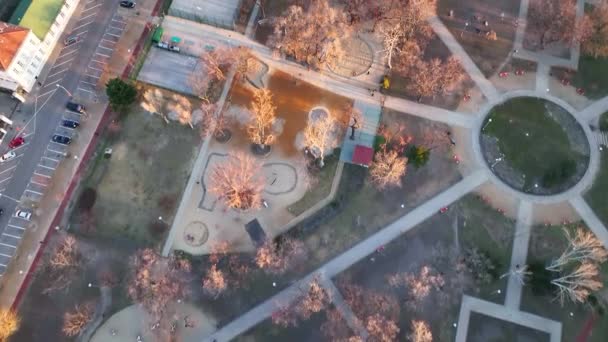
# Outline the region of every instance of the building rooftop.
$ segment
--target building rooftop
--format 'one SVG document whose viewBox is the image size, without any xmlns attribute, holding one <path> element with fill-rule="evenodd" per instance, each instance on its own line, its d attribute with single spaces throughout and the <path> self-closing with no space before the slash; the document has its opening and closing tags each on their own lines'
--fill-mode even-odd
<svg viewBox="0 0 608 342">
<path fill-rule="evenodd" d="M 31 29 L 34 34 L 41 40 L 43 40 L 56 18 L 65 1 L 61 0 L 21 0 L 8 23 L 10 23 Z"/>
<path fill-rule="evenodd" d="M 20 46 L 26 38 L 29 30 L 25 28 L 5 23 L 0 23 L 0 70 L 7 70 L 18 51 Z"/>
</svg>

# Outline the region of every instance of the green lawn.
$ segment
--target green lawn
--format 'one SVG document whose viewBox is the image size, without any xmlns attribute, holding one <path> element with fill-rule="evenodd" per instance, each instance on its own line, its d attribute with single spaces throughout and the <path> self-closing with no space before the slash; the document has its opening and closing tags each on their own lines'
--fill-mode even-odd
<svg viewBox="0 0 608 342">
<path fill-rule="evenodd" d="M 550 335 L 544 332 L 481 314 L 480 313 L 472 312 L 470 317 L 468 331 L 467 342 L 504 342 L 523 341 L 546 342 L 550 342 Z"/>
<path fill-rule="evenodd" d="M 604 96 L 608 93 L 608 58 L 594 58 L 590 56 L 581 56 L 579 60 L 578 71 L 573 75 L 572 84 L 576 86 L 585 89 L 586 96 L 592 99 L 597 99 Z"/>
<path fill-rule="evenodd" d="M 498 139 L 498 147 L 511 167 L 525 176 L 526 182 L 524 189 L 528 189 L 536 183 L 540 183 L 548 189 L 565 183 L 576 170 L 576 163 L 584 162 L 586 157 L 571 149 L 569 140 L 562 126 L 548 115 L 544 100 L 526 97 L 513 99 L 494 108 L 484 126 L 483 133 Z M 564 176 L 550 177 L 550 172 L 564 170 Z M 574 171 L 571 170 L 574 164 Z"/>
<path fill-rule="evenodd" d="M 608 131 L 608 112 L 601 114 L 599 121 L 599 129 L 602 131 Z"/>
<path fill-rule="evenodd" d="M 301 214 L 305 211 L 313 206 L 318 202 L 329 196 L 339 160 L 340 149 L 334 151 L 332 155 L 326 158 L 324 167 L 314 176 L 315 178 L 312 185 L 302 199 L 288 207 L 288 211 L 292 214 L 296 216 Z"/>
<path fill-rule="evenodd" d="M 608 195 L 607 197 L 608 189 L 608 152 L 605 148 L 600 154 L 601 162 L 599 170 L 592 187 L 585 195 L 586 202 L 590 205 L 594 212 L 604 224 L 608 224 Z"/>
<path fill-rule="evenodd" d="M 63 0 L 22 0 L 10 19 L 10 23 L 31 29 L 34 34 L 41 40 L 43 40 L 57 16 L 63 4 Z"/>
</svg>

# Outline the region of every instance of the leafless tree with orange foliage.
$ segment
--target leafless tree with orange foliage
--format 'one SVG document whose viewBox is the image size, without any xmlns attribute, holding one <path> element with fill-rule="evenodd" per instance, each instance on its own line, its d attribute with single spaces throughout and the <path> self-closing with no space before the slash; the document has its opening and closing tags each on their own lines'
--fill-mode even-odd
<svg viewBox="0 0 608 342">
<path fill-rule="evenodd" d="M 563 231 L 568 243 L 567 247 L 558 258 L 553 260 L 546 270 L 555 271 L 561 271 L 564 267 L 573 262 L 584 262 L 589 261 L 599 263 L 605 262 L 608 258 L 608 253 L 603 244 L 592 232 L 582 228 L 577 228 L 574 236 L 564 227 Z"/>
<path fill-rule="evenodd" d="M 206 294 L 216 298 L 224 293 L 230 288 L 237 288 L 249 273 L 250 269 L 249 265 L 245 262 L 240 260 L 237 254 L 229 252 L 230 245 L 224 241 L 215 244 L 212 249 L 209 259 L 211 265 L 203 278 L 203 288 Z"/>
<path fill-rule="evenodd" d="M 131 261 L 131 265 L 132 275 L 128 285 L 127 291 L 130 298 L 135 302 L 141 304 L 146 311 L 151 315 L 154 321 L 161 321 L 163 317 L 167 317 L 167 306 L 178 299 L 182 299 L 187 296 L 189 292 L 187 286 L 191 269 L 190 263 L 185 259 L 176 258 L 176 256 L 166 257 L 161 256 L 153 250 L 148 248 L 138 251 Z"/>
<path fill-rule="evenodd" d="M 257 250 L 255 260 L 256 265 L 267 272 L 273 274 L 281 274 L 303 261 L 307 254 L 308 254 L 305 245 L 301 241 L 289 238 L 283 238 L 278 241 L 268 240 Z"/>
<path fill-rule="evenodd" d="M 445 286 L 445 280 L 443 276 L 432 267 L 426 265 L 421 267 L 418 274 L 412 273 L 399 273 L 387 276 L 387 280 L 390 286 L 398 288 L 403 287 L 407 290 L 407 294 L 405 303 L 410 308 L 414 310 L 422 307 L 421 303 L 430 295 L 432 290 L 439 291 Z"/>
<path fill-rule="evenodd" d="M 304 131 L 304 141 L 305 145 L 312 155 L 319 160 L 321 168 L 324 164 L 324 160 L 325 154 L 338 146 L 339 131 L 338 130 L 339 127 L 337 121 L 334 116 L 330 114 L 327 114 L 317 118 L 309 118 L 308 123 Z"/>
<path fill-rule="evenodd" d="M 48 262 L 48 267 L 51 274 L 51 279 L 48 285 L 42 292 L 46 294 L 54 291 L 67 289 L 76 277 L 81 268 L 83 261 L 83 257 L 79 248 L 75 237 L 71 235 L 66 235 L 54 250 Z"/>
<path fill-rule="evenodd" d="M 221 162 L 212 169 L 209 181 L 209 191 L 218 197 L 227 207 L 235 209 L 244 210 L 255 209 L 260 207 L 262 200 L 261 195 L 265 184 L 265 180 L 259 163 L 251 157 L 242 153 L 236 153 L 229 156 L 227 160 Z"/>
<path fill-rule="evenodd" d="M 376 314 L 367 317 L 366 322 L 366 328 L 370 336 L 368 341 L 373 342 L 391 342 L 395 340 L 400 330 L 395 321 L 391 320 L 384 316 L 376 313 Z"/>
<path fill-rule="evenodd" d="M 431 97 L 452 90 L 458 83 L 464 79 L 464 72 L 458 60 L 453 56 L 444 61 L 437 58 L 431 59 L 430 61 L 418 60 L 415 67 L 411 70 L 409 78 L 410 81 L 409 86 L 410 91 L 418 95 L 419 99 L 423 97 Z"/>
<path fill-rule="evenodd" d="M 92 320 L 94 312 L 95 306 L 93 302 L 88 302 L 84 304 L 80 304 L 76 305 L 72 311 L 69 311 L 64 314 L 63 321 L 62 331 L 66 336 L 71 337 L 78 335 L 84 330 L 88 323 Z"/>
<path fill-rule="evenodd" d="M 372 184 L 379 190 L 383 190 L 390 187 L 402 187 L 402 177 L 406 174 L 408 158 L 399 154 L 397 151 L 384 148 L 375 153 L 373 164 L 372 162 L 369 173 Z"/>
<path fill-rule="evenodd" d="M 9 337 L 13 335 L 19 328 L 21 322 L 20 318 L 14 310 L 4 309 L 0 309 L 0 341 L 5 342 L 9 340 Z"/>
<path fill-rule="evenodd" d="M 220 111 L 216 116 L 217 108 L 218 110 L 217 104 L 211 103 L 204 98 L 200 108 L 202 112 L 202 118 L 200 128 L 201 137 L 205 138 L 211 135 L 219 141 L 224 142 L 228 140 L 232 134 L 230 128 L 234 122 L 233 118 L 227 115 L 225 110 Z"/>
<path fill-rule="evenodd" d="M 308 285 L 304 291 L 304 293 L 289 304 L 290 305 L 283 306 L 272 315 L 272 322 L 277 325 L 285 327 L 297 325 L 300 320 L 307 320 L 315 313 L 317 313 L 325 309 L 331 301 L 325 290 L 320 283 L 318 279 L 313 279 Z"/>
<path fill-rule="evenodd" d="M 588 13 L 588 33 L 585 40 L 582 43 L 581 47 L 584 54 L 592 56 L 595 58 L 604 57 L 608 57 L 608 1 L 603 1 L 594 6 L 593 10 Z"/>
<path fill-rule="evenodd" d="M 238 47 L 219 47 L 211 51 L 203 53 L 199 58 L 202 69 L 195 72 L 190 75 L 188 82 L 197 96 L 202 99 L 208 97 L 208 91 L 213 83 L 224 81 L 227 76 L 227 72 L 232 65 L 235 69 L 235 79 L 240 80 L 253 68 L 255 59 L 250 48 L 240 46 Z"/>
<path fill-rule="evenodd" d="M 566 298 L 567 298 L 574 302 L 584 303 L 592 293 L 599 290 L 603 287 L 603 283 L 600 281 L 598 265 L 586 260 L 570 272 L 562 275 L 558 278 L 551 281 L 551 284 L 555 285 L 558 288 L 557 297 L 562 305 L 564 304 Z"/>
<path fill-rule="evenodd" d="M 206 293 L 210 295 L 214 298 L 216 298 L 223 292 L 227 289 L 227 283 L 224 275 L 221 271 L 217 269 L 217 265 L 213 264 L 208 270 L 206 275 L 203 281 L 203 288 Z"/>
<path fill-rule="evenodd" d="M 292 57 L 299 62 L 304 63 L 315 68 L 319 68 L 330 63 L 335 63 L 344 57 L 345 52 L 341 43 L 342 38 L 349 36 L 350 32 L 345 15 L 342 10 L 331 6 L 328 0 L 312 0 L 307 10 L 299 6 L 290 6 L 282 16 L 274 19 L 274 33 L 269 40 L 269 45 Z"/>
<path fill-rule="evenodd" d="M 529 5 L 528 16 L 528 27 L 536 32 L 539 38 L 538 42 L 542 50 L 549 44 L 556 42 L 562 42 L 568 44 L 574 41 L 584 41 L 589 37 L 590 31 L 590 24 L 588 16 L 584 15 L 577 23 L 576 14 L 576 0 L 562 0 L 558 1 L 548 0 L 531 0 Z"/>
<path fill-rule="evenodd" d="M 326 320 L 322 324 L 320 328 L 322 333 L 329 341 L 336 342 L 365 342 L 360 336 L 353 335 L 353 331 L 351 329 L 347 324 L 342 315 L 336 308 L 330 308 L 325 311 L 326 316 Z"/>
<path fill-rule="evenodd" d="M 407 337 L 410 342 L 433 342 L 433 338 L 431 330 L 429 326 L 425 321 L 417 320 L 411 320 L 411 330 Z"/>
<path fill-rule="evenodd" d="M 256 89 L 253 94 L 253 100 L 251 104 L 251 112 L 252 116 L 247 128 L 247 130 L 249 137 L 254 144 L 264 147 L 273 143 L 275 139 L 272 130 L 273 125 L 275 121 L 276 111 L 276 107 L 273 102 L 271 90 L 265 89 Z"/>
</svg>

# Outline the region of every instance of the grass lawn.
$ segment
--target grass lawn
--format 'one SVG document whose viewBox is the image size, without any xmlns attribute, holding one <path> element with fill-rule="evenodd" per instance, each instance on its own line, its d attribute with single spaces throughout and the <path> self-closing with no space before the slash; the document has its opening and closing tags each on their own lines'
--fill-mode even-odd
<svg viewBox="0 0 608 342">
<path fill-rule="evenodd" d="M 336 149 L 331 156 L 325 158 L 325 165 L 315 176 L 315 180 L 313 184 L 304 196 L 304 197 L 297 202 L 288 207 L 288 211 L 293 215 L 297 216 L 313 206 L 318 202 L 329 196 L 334 178 L 335 176 L 339 160 L 340 150 Z"/>
<path fill-rule="evenodd" d="M 575 341 L 593 314 L 589 305 L 577 304 L 567 300 L 563 306 L 551 296 L 541 296 L 533 294 L 529 287 L 523 287 L 521 310 L 533 313 L 562 323 L 562 341 Z M 528 263 L 536 262 L 547 263 L 561 254 L 567 245 L 561 226 L 535 226 L 532 230 L 528 255 Z M 608 338 L 608 315 L 598 315 L 587 342 L 605 342 Z M 608 284 L 608 264 L 604 263 L 601 268 L 600 279 L 604 284 Z M 587 228 L 580 222 L 566 227 L 573 233 L 576 227 Z M 605 295 L 601 292 L 596 296 L 606 304 Z"/>
<path fill-rule="evenodd" d="M 147 113 L 136 104 L 130 112 L 114 125 L 109 134 L 105 135 L 98 150 L 97 158 L 92 162 L 87 176 L 81 185 L 82 191 L 72 216 L 72 226 L 76 232 L 88 235 L 98 235 L 110 238 L 124 238 L 145 244 L 156 243 L 162 240 L 164 233 L 171 222 L 185 186 L 200 142 L 198 131 L 174 122 L 167 124 L 158 116 Z M 113 152 L 111 159 L 104 159 L 102 150 L 107 147 L 112 148 Z M 96 195 L 92 203 L 84 203 L 86 190 Z"/>
<path fill-rule="evenodd" d="M 521 342 L 525 341 L 546 342 L 550 342 L 550 335 L 547 333 L 509 322 L 498 319 L 478 313 L 472 312 L 469 321 L 467 342 Z"/>
<path fill-rule="evenodd" d="M 36 36 L 41 40 L 43 40 L 57 16 L 63 5 L 64 0 L 23 0 L 14 12 L 10 22 L 17 25 L 31 29 Z"/>
<path fill-rule="evenodd" d="M 591 99 L 600 99 L 608 94 L 608 58 L 596 58 L 589 56 L 581 55 L 579 62 L 577 71 L 573 71 L 568 69 L 558 68 L 552 68 L 552 72 L 559 79 L 569 79 L 573 87 L 585 89 L 585 96 Z"/>
<path fill-rule="evenodd" d="M 555 120 L 550 117 L 545 105 L 546 101 L 534 98 L 517 98 L 495 107 L 492 111 L 486 124 L 483 133 L 489 136 L 495 137 L 498 141 L 498 147 L 511 167 L 524 175 L 526 179 L 524 189 L 528 189 L 535 183 L 540 183 L 547 188 L 558 186 L 569 180 L 570 176 L 558 177 L 554 179 L 548 179 L 548 172 L 561 168 L 564 163 L 576 163 L 574 169 L 578 163 L 586 161 L 586 157 L 572 149 L 569 139 L 562 126 Z"/>
<path fill-rule="evenodd" d="M 608 224 L 608 152 L 605 148 L 600 154 L 600 158 L 601 162 L 599 172 L 596 177 L 592 186 L 585 195 L 585 199 L 594 212 L 605 225 Z"/>
<path fill-rule="evenodd" d="M 271 319 L 267 319 L 235 339 L 236 342 L 280 342 L 285 341 L 300 342 L 323 341 L 327 340 L 319 329 L 321 325 L 326 319 L 325 310 L 312 315 L 309 319 L 304 321 L 300 320 L 297 326 L 285 328 L 279 326 L 272 323 Z"/>
<path fill-rule="evenodd" d="M 599 119 L 599 129 L 602 131 L 608 131 L 608 112 L 606 112 L 601 115 Z"/>
</svg>

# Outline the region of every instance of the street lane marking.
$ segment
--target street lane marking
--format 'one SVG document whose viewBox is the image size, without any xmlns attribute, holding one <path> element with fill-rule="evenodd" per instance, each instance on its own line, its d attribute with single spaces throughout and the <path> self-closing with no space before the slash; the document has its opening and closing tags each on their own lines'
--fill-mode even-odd
<svg viewBox="0 0 608 342">
<path fill-rule="evenodd" d="M 0 245 L 2 245 L 13 248 L 14 249 L 16 249 L 16 247 L 11 245 L 0 242 Z"/>
<path fill-rule="evenodd" d="M 40 176 L 47 178 L 52 178 L 52 176 L 47 175 L 39 173 L 35 171 L 34 170 L 34 174 Z"/>
<path fill-rule="evenodd" d="M 73 29 L 72 31 L 75 31 L 79 29 L 88 25 L 89 25 L 94 22 L 94 20 L 85 24 L 83 24 Z"/>
<path fill-rule="evenodd" d="M 40 164 L 38 164 L 38 166 L 49 169 L 54 171 L 56 169 L 51 167 L 50 167 Z M 45 158 L 49 159 L 53 160 L 52 159 L 47 157 L 42 157 Z M 59 161 L 54 160 L 57 162 Z"/>
<path fill-rule="evenodd" d="M 27 192 L 28 191 L 41 196 L 44 194 L 42 193 L 28 189 L 24 190 Z"/>
<path fill-rule="evenodd" d="M 47 184 L 41 183 L 34 181 L 36 180 L 30 179 L 30 182 L 37 185 L 44 187 L 46 187 L 49 185 Z"/>
<path fill-rule="evenodd" d="M 55 75 L 62 73 L 68 70 L 69 70 L 69 68 L 65 68 L 67 69 L 64 69 L 60 71 L 47 76 L 47 79 L 54 76 Z"/>
<path fill-rule="evenodd" d="M 5 170 L 0 172 L 0 174 L 2 174 L 13 169 L 17 167 L 17 165 L 15 165 Z"/>
<path fill-rule="evenodd" d="M 7 236 L 20 240 L 21 238 L 22 237 L 15 236 L 7 233 L 3 233 L 2 235 Z"/>
<path fill-rule="evenodd" d="M 42 158 L 51 160 L 51 161 L 59 163 L 59 160 L 44 156 Z M 38 164 L 41 166 L 44 166 L 42 165 Z"/>
<path fill-rule="evenodd" d="M 66 63 L 68 63 L 74 60 L 76 58 L 71 58 L 73 59 L 70 59 L 61 63 L 55 65 L 50 69 L 52 70 L 57 67 Z"/>
<path fill-rule="evenodd" d="M 94 13 L 89 15 L 85 17 L 80 18 L 79 22 L 81 21 L 85 21 L 84 20 L 96 15 L 98 13 L 96 12 Z M 84 10 L 83 13 L 87 11 L 88 10 Z"/>
<path fill-rule="evenodd" d="M 82 88 L 78 87 L 78 90 L 80 90 L 94 94 L 96 93 L 93 91 L 92 91 Z"/>
<path fill-rule="evenodd" d="M 10 227 L 16 228 L 18 229 L 25 230 L 25 228 L 18 226 L 10 224 L 6 224 Z"/>
<path fill-rule="evenodd" d="M 102 56 L 109 58 L 112 56 L 105 55 L 97 52 L 94 54 Z"/>
<path fill-rule="evenodd" d="M 86 9 L 82 11 L 84 12 L 83 13 L 92 9 L 102 6 L 102 4 L 98 4 L 94 6 Z"/>
</svg>

